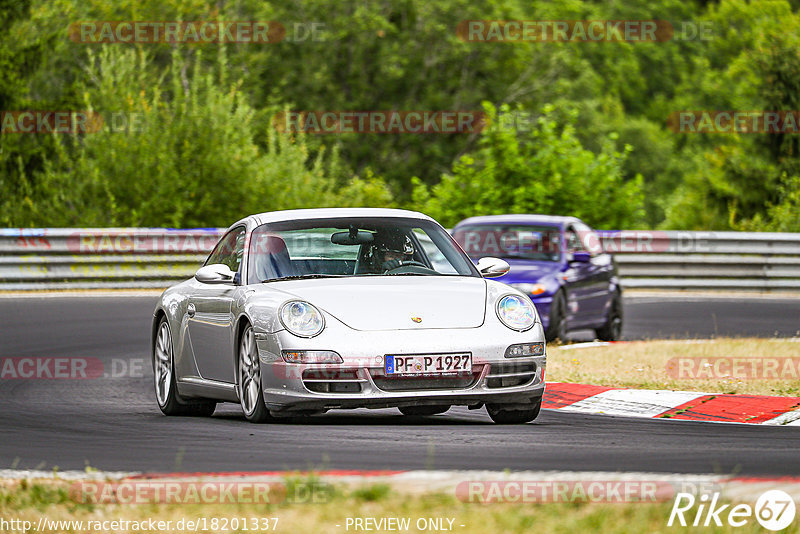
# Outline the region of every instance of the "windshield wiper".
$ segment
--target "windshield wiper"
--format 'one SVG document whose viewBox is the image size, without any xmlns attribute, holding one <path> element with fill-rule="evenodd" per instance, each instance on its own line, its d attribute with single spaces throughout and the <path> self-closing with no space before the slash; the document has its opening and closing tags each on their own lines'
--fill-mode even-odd
<svg viewBox="0 0 800 534">
<path fill-rule="evenodd" d="M 264 280 L 260 283 L 266 283 L 279 281 L 294 280 L 306 279 L 325 278 L 331 278 L 348 276 L 349 275 L 333 274 L 306 274 L 302 275 L 295 275 L 287 276 Z"/>
</svg>

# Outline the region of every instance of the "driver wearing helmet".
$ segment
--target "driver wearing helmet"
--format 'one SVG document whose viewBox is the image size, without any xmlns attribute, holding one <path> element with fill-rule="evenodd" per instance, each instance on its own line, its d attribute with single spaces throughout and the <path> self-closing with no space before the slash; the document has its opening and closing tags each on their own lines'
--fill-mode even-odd
<svg viewBox="0 0 800 534">
<path fill-rule="evenodd" d="M 379 272 L 384 273 L 398 268 L 402 266 L 404 262 L 412 259 L 414 252 L 414 247 L 409 238 L 405 234 L 398 232 L 393 232 L 384 236 L 381 242 L 375 245 L 373 257 L 373 265 Z"/>
</svg>

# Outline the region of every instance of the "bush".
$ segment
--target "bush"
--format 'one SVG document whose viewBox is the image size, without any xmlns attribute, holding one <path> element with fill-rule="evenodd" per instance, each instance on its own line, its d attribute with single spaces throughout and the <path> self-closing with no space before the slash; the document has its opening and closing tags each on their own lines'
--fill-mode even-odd
<svg viewBox="0 0 800 534">
<path fill-rule="evenodd" d="M 531 131 L 520 134 L 499 124 L 497 108 L 488 103 L 483 103 L 489 125 L 483 132 L 477 150 L 460 158 L 454 165 L 452 173 L 442 177 L 441 182 L 429 189 L 418 179 L 414 180 L 414 204 L 446 225 L 452 225 L 466 217 L 482 214 L 529 213 L 578 216 L 594 227 L 617 228 L 631 228 L 639 226 L 643 219 L 643 205 L 641 177 L 625 181 L 622 166 L 630 146 L 621 153 L 615 149 L 613 135 L 603 141 L 600 153 L 596 154 L 584 148 L 576 137 L 573 123 L 560 128 L 552 117 L 554 108 L 546 105 Z M 508 106 L 502 106 L 499 111 L 504 114 L 510 111 Z"/>
<path fill-rule="evenodd" d="M 46 226 L 161 226 L 176 227 L 225 226 L 249 213 L 305 207 L 355 205 L 391 206 L 393 197 L 383 181 L 369 173 L 363 178 L 348 176 L 336 153 L 326 154 L 323 148 L 312 155 L 303 137 L 281 133 L 270 126 L 270 112 L 257 113 L 244 98 L 239 82 L 228 80 L 223 46 L 211 68 L 203 68 L 199 50 L 192 61 L 174 52 L 169 69 L 157 78 L 147 54 L 109 45 L 95 54 L 90 52 L 83 108 L 97 112 L 105 119 L 100 132 L 65 136 L 47 156 L 42 170 L 22 179 L 21 196 L 15 203 L 6 202 L 5 219 Z M 257 144 L 257 135 L 267 135 L 266 143 Z"/>
</svg>

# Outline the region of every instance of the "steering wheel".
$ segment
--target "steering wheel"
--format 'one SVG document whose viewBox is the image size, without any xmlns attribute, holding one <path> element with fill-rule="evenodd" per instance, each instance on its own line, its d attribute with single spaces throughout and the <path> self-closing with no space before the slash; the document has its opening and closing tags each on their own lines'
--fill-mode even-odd
<svg viewBox="0 0 800 534">
<path fill-rule="evenodd" d="M 421 262 L 414 260 L 389 260 L 382 265 L 385 267 L 384 274 L 389 274 L 395 271 L 397 271 L 405 267 L 419 267 L 423 268 L 427 270 L 431 270 L 429 267 Z M 387 268 L 387 263 L 389 265 Z"/>
</svg>

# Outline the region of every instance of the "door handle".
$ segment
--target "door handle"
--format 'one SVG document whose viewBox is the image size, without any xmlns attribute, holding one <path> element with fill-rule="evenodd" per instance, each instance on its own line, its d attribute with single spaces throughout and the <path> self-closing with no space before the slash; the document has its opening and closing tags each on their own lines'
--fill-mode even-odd
<svg viewBox="0 0 800 534">
<path fill-rule="evenodd" d="M 190 303 L 187 308 L 187 315 L 190 317 L 194 317 L 196 312 L 196 308 L 194 304 L 192 303 Z"/>
</svg>

